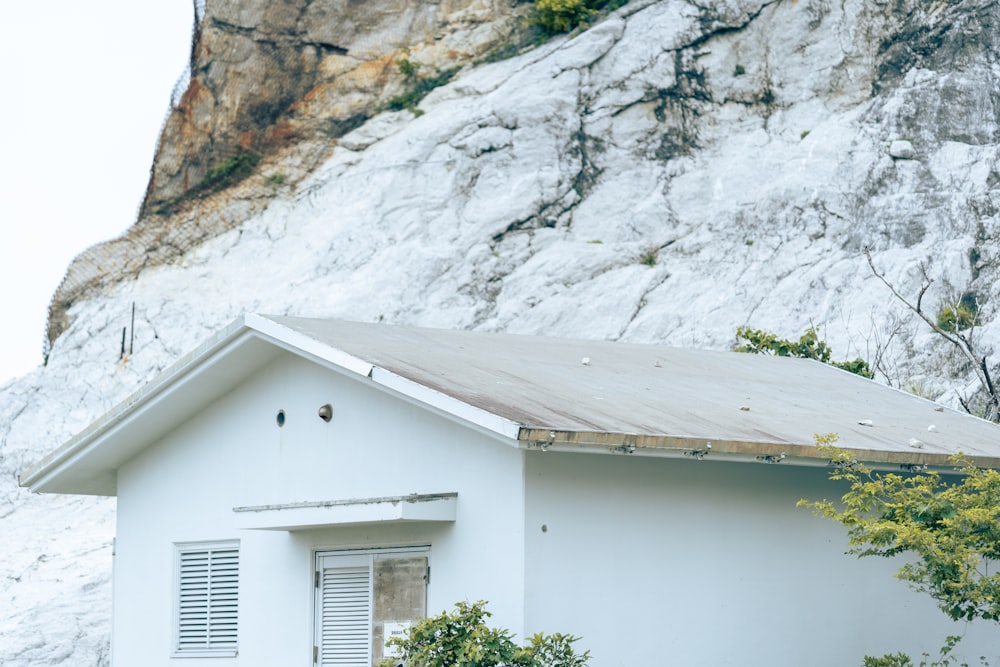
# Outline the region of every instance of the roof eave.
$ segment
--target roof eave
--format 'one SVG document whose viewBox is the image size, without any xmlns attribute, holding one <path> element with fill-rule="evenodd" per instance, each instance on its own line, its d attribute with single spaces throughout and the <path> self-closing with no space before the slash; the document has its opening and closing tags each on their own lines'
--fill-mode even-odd
<svg viewBox="0 0 1000 667">
<path fill-rule="evenodd" d="M 823 449 L 812 443 L 772 442 L 680 435 L 642 435 L 638 434 L 556 430 L 523 427 L 516 437 L 524 448 L 548 451 L 580 451 L 584 450 L 627 455 L 667 457 L 771 463 L 806 466 L 823 466 L 831 464 Z M 950 454 L 918 450 L 910 452 L 863 449 L 843 446 L 838 448 L 851 453 L 857 460 L 873 467 L 912 471 L 930 468 L 946 471 L 954 471 L 957 465 Z M 985 468 L 1000 468 L 1000 457 L 966 456 L 964 460 L 972 465 Z"/>
<path fill-rule="evenodd" d="M 19 477 L 19 484 L 35 492 L 81 493 L 95 495 L 116 495 L 116 475 L 91 471 L 88 477 L 99 477 L 100 481 L 92 479 L 87 483 L 74 478 L 83 475 L 71 475 L 70 471 L 86 459 L 95 456 L 142 415 L 149 412 L 200 375 L 197 369 L 208 370 L 204 361 L 239 346 L 250 334 L 247 329 L 244 318 L 239 318 L 220 333 L 185 356 L 160 373 L 157 377 L 110 410 L 64 444 L 43 458 Z M 77 488 L 70 491 L 61 488 L 66 481 Z"/>
</svg>

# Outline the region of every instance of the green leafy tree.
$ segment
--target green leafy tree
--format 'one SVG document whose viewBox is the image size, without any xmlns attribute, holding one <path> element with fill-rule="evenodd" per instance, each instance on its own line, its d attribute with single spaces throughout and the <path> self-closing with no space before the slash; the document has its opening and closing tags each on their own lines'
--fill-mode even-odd
<svg viewBox="0 0 1000 667">
<path fill-rule="evenodd" d="M 1000 471 L 977 468 L 956 456 L 955 465 L 963 474 L 953 480 L 945 480 L 939 473 L 932 471 L 911 475 L 877 472 L 855 460 L 849 452 L 828 446 L 827 451 L 835 467 L 829 478 L 848 482 L 850 486 L 839 505 L 827 500 L 815 501 L 802 500 L 799 504 L 813 509 L 816 514 L 835 520 L 847 528 L 850 553 L 865 556 L 891 557 L 906 553 L 915 557 L 901 566 L 896 575 L 919 591 L 928 593 L 948 616 L 955 620 L 984 619 L 1000 622 L 1000 570 L 990 573 L 988 565 L 1000 559 Z M 836 438 L 829 435 L 820 438 L 820 445 L 832 445 Z"/>
<path fill-rule="evenodd" d="M 817 444 L 824 449 L 834 466 L 829 478 L 850 484 L 840 502 L 800 500 L 799 505 L 811 508 L 816 514 L 839 522 L 847 529 L 849 553 L 864 557 L 910 556 L 895 575 L 918 591 L 927 593 L 951 619 L 1000 621 L 1000 571 L 990 571 L 990 566 L 1000 559 L 1000 471 L 975 467 L 961 456 L 952 458 L 960 476 L 947 479 L 933 471 L 909 475 L 877 472 L 857 461 L 851 453 L 836 447 L 837 434 L 816 435 Z M 903 653 L 876 658 L 866 657 L 865 666 L 912 664 Z M 927 655 L 921 665 L 952 665 L 954 661 L 950 654 L 960 638 L 948 637 L 939 661 L 927 662 Z"/>
<path fill-rule="evenodd" d="M 860 358 L 840 362 L 832 360 L 832 351 L 826 342 L 822 340 L 814 327 L 809 327 L 797 341 L 779 338 L 776 334 L 764 330 L 747 327 L 739 327 L 736 333 L 738 341 L 746 341 L 741 344 L 737 344 L 733 349 L 738 352 L 762 354 L 813 359 L 870 379 L 874 376 L 868 363 Z"/>
<path fill-rule="evenodd" d="M 485 609 L 485 601 L 471 603 L 459 602 L 452 613 L 446 612 L 423 620 L 411 627 L 406 637 L 390 639 L 389 644 L 401 650 L 398 658 L 383 660 L 379 667 L 393 667 L 399 663 L 422 667 L 586 667 L 590 651 L 577 654 L 571 645 L 579 638 L 556 633 L 551 635 L 535 634 L 524 647 L 516 645 L 509 630 L 489 628 L 484 620 L 492 615 Z"/>
</svg>

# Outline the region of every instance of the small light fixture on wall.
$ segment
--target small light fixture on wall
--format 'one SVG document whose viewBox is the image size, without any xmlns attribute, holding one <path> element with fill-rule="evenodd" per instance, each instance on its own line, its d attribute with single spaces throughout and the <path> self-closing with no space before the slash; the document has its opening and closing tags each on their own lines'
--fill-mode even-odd
<svg viewBox="0 0 1000 667">
<path fill-rule="evenodd" d="M 285 410 L 281 409 L 277 412 L 276 419 L 276 423 L 279 428 L 284 427 L 286 420 L 286 415 Z"/>
<path fill-rule="evenodd" d="M 318 415 L 323 421 L 328 423 L 332 420 L 333 410 L 331 404 L 328 403 L 321 406 L 318 411 Z"/>
</svg>

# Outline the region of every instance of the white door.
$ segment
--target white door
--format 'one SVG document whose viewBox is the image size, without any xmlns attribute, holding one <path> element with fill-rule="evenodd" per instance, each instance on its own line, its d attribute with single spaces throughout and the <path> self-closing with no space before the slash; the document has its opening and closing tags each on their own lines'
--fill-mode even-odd
<svg viewBox="0 0 1000 667">
<path fill-rule="evenodd" d="M 429 577 L 427 547 L 401 549 L 317 553 L 315 578 L 316 594 L 314 662 L 322 667 L 374 667 L 384 656 L 385 627 L 404 627 L 424 617 L 426 610 L 426 589 Z"/>
</svg>

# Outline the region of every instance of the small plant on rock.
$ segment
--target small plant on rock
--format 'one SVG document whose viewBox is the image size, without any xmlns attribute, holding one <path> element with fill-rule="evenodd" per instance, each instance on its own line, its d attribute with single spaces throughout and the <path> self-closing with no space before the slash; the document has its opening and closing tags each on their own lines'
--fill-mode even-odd
<svg viewBox="0 0 1000 667">
<path fill-rule="evenodd" d="M 263 155 L 238 147 L 231 156 L 210 168 L 200 181 L 183 194 L 169 200 L 157 202 L 153 212 L 158 215 L 170 215 L 176 212 L 183 203 L 197 198 L 201 198 L 228 188 L 240 182 L 252 174 Z"/>
<path fill-rule="evenodd" d="M 602 10 L 614 9 L 625 4 L 624 0 L 536 0 L 528 19 L 529 24 L 540 28 L 544 34 L 550 36 L 567 32 L 580 27 L 584 27 L 599 15 Z"/>
<path fill-rule="evenodd" d="M 978 304 L 975 294 L 971 292 L 965 292 L 955 304 L 943 304 L 937 314 L 936 319 L 938 325 L 943 331 L 951 333 L 967 330 L 979 324 L 978 317 Z"/>
<path fill-rule="evenodd" d="M 239 149 L 235 154 L 211 168 L 197 185 L 194 190 L 198 192 L 213 192 L 223 189 L 240 181 L 249 176 L 260 160 L 260 154 Z"/>
<path fill-rule="evenodd" d="M 275 190 L 286 182 L 287 178 L 286 174 L 280 172 L 269 174 L 265 179 L 265 183 Z"/>
<path fill-rule="evenodd" d="M 421 65 L 406 58 L 396 61 L 399 72 L 406 77 L 409 91 L 403 94 L 395 96 L 389 99 L 384 108 L 393 111 L 408 110 L 416 116 L 421 116 L 424 112 L 416 107 L 420 101 L 430 92 L 436 88 L 446 84 L 453 78 L 460 68 L 456 67 L 444 69 L 438 69 L 433 76 L 419 76 Z"/>
<path fill-rule="evenodd" d="M 407 58 L 404 58 L 396 61 L 399 72 L 408 78 L 416 78 L 418 72 L 421 67 L 420 63 L 412 61 Z"/>
<path fill-rule="evenodd" d="M 516 55 L 520 52 L 520 48 L 518 44 L 512 41 L 508 41 L 498 45 L 491 49 L 479 59 L 475 63 L 475 65 L 498 62 L 510 58 Z"/>
</svg>

